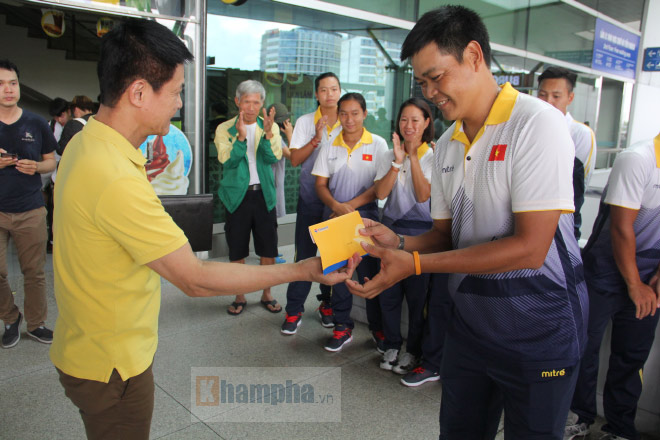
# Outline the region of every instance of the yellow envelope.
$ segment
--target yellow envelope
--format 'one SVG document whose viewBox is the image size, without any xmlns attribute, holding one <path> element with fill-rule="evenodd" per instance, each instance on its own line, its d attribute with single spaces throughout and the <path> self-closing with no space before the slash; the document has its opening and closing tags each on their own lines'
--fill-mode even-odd
<svg viewBox="0 0 660 440">
<path fill-rule="evenodd" d="M 356 252 L 363 256 L 367 255 L 360 243 L 363 241 L 373 245 L 371 238 L 360 235 L 359 230 L 364 228 L 363 220 L 357 210 L 348 214 L 325 221 L 309 227 L 309 231 L 313 242 L 317 245 L 321 256 L 324 275 L 332 272 L 346 265 L 349 258 Z"/>
</svg>

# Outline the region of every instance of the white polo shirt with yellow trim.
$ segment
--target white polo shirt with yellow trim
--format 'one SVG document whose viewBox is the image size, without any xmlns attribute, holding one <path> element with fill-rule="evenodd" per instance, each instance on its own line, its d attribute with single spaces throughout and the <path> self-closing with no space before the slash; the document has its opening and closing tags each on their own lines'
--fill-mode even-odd
<svg viewBox="0 0 660 440">
<path fill-rule="evenodd" d="M 397 173 L 397 178 L 383 209 L 381 222 L 398 233 L 409 235 L 417 235 L 422 232 L 429 230 L 432 225 L 432 221 L 430 209 L 430 199 L 421 203 L 417 202 L 412 176 L 411 163 L 408 155 L 406 154 L 402 167 Z M 417 150 L 417 155 L 423 175 L 430 183 L 432 178 L 433 160 L 433 150 L 424 142 Z M 394 159 L 394 150 L 389 150 L 378 156 L 378 169 L 375 181 L 380 180 L 384 178 L 391 168 L 391 164 Z"/>
<path fill-rule="evenodd" d="M 585 273 L 590 285 L 595 287 L 601 292 L 607 292 L 617 295 L 627 295 L 627 287 L 619 271 L 613 256 L 610 229 L 611 224 L 610 207 L 612 205 L 638 211 L 633 227 L 636 241 L 636 262 L 641 280 L 647 283 L 658 268 L 660 261 L 660 134 L 655 139 L 640 142 L 618 154 L 609 177 L 608 183 L 602 196 L 599 212 L 595 222 L 592 234 L 584 250 Z"/>
<path fill-rule="evenodd" d="M 530 211 L 559 210 L 570 214 L 573 210 L 572 174 L 574 155 L 574 147 L 561 112 L 541 100 L 517 92 L 507 83 L 502 87 L 483 126 L 471 144 L 463 131 L 460 120 L 439 139 L 434 153 L 435 159 L 432 182 L 432 215 L 434 219 L 452 219 L 452 247 L 458 249 L 511 236 L 514 232 L 514 213 Z M 485 352 L 503 359 L 522 361 L 557 361 L 565 366 L 578 360 L 586 333 L 586 292 L 578 244 L 574 236 L 572 215 L 562 215 L 544 264 L 540 269 L 521 270 L 487 275 L 451 274 L 449 284 L 457 308 L 453 329 L 469 343 L 477 345 Z"/>
<path fill-rule="evenodd" d="M 376 164 L 378 155 L 386 152 L 388 148 L 384 139 L 371 133 L 365 128 L 360 139 L 352 149 L 344 141 L 341 132 L 332 143 L 324 145 L 320 151 L 312 171 L 313 175 L 329 178 L 328 187 L 334 199 L 341 203 L 349 201 L 373 186 L 377 168 Z M 326 216 L 330 215 L 330 210 L 326 206 L 325 211 Z"/>
<path fill-rule="evenodd" d="M 126 380 L 142 373 L 151 365 L 156 350 L 160 301 L 160 276 L 145 265 L 178 249 L 187 243 L 185 235 L 166 212 L 147 179 L 144 167 L 145 157 L 116 131 L 92 117 L 82 131 L 72 139 L 60 163 L 55 191 L 54 252 L 55 295 L 59 309 L 50 356 L 55 366 L 67 374 L 82 379 L 94 380 L 107 383 L 114 368 Z"/>
<path fill-rule="evenodd" d="M 570 134 L 575 146 L 575 156 L 583 168 L 584 172 L 584 188 L 587 189 L 596 162 L 597 150 L 595 135 L 589 126 L 574 120 L 570 112 L 566 112 L 565 118 L 568 125 Z"/>
<path fill-rule="evenodd" d="M 338 119 L 332 127 L 327 126 L 323 132 L 322 141 L 301 165 L 299 181 L 299 195 L 304 204 L 297 209 L 310 214 L 323 211 L 324 206 L 318 197 L 315 190 L 315 176 L 312 175 L 312 170 L 319 152 L 324 144 L 328 144 L 333 142 L 341 131 L 341 125 Z M 306 114 L 297 119 L 289 148 L 294 149 L 298 149 L 304 147 L 312 138 L 316 136 L 316 125 L 322 116 L 319 106 L 315 112 Z"/>
</svg>

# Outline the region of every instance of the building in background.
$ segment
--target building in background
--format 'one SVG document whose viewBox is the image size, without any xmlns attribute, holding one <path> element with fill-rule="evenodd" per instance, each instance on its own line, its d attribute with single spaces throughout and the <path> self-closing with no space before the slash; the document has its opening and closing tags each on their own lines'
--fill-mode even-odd
<svg viewBox="0 0 660 440">
<path fill-rule="evenodd" d="M 342 42 L 341 55 L 340 80 L 344 89 L 361 92 L 365 97 L 368 112 L 375 116 L 380 108 L 385 108 L 385 92 L 387 84 L 387 73 L 386 69 L 390 62 L 379 49 L 371 38 L 363 37 L 352 37 L 346 39 Z M 380 42 L 395 62 L 399 60 L 401 44 L 385 41 Z"/>
<path fill-rule="evenodd" d="M 317 75 L 328 71 L 339 72 L 342 44 L 342 38 L 340 34 L 301 28 L 290 30 L 271 29 L 265 32 L 262 37 L 260 63 L 260 70 L 266 72 L 272 72 Z"/>
</svg>

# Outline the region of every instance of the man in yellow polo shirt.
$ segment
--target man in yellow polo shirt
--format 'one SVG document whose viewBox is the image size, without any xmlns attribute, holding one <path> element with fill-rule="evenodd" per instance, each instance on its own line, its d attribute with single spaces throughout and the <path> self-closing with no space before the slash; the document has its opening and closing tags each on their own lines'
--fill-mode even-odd
<svg viewBox="0 0 660 440">
<path fill-rule="evenodd" d="M 160 274 L 190 296 L 211 296 L 244 293 L 295 280 L 319 281 L 328 284 L 345 281 L 358 259 L 352 259 L 345 273 L 322 277 L 319 259 L 311 259 L 295 264 L 262 267 L 205 262 L 196 259 L 183 233 L 166 213 L 146 177 L 145 160 L 138 148 L 150 134 L 167 135 L 171 118 L 182 106 L 180 95 L 184 81 L 184 63 L 193 59 L 191 53 L 171 31 L 153 21 L 129 19 L 104 36 L 98 68 L 101 96 L 101 109 L 71 141 L 59 168 L 55 199 L 55 244 L 54 248 L 55 292 L 59 310 L 55 336 L 50 354 L 67 395 L 80 410 L 88 438 L 93 439 L 119 438 L 148 439 L 154 398 L 152 364 L 156 349 L 160 298 Z"/>
</svg>

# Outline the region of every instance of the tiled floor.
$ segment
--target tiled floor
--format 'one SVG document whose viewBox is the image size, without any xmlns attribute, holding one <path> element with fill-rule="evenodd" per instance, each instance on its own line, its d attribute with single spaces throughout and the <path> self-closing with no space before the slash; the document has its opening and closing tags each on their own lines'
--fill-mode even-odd
<svg viewBox="0 0 660 440">
<path fill-rule="evenodd" d="M 307 313 L 297 335 L 282 337 L 279 330 L 284 314 L 270 314 L 259 303 L 259 293 L 248 296 L 249 305 L 240 317 L 229 316 L 224 310 L 234 297 L 191 299 L 167 282 L 163 282 L 158 349 L 154 363 L 156 390 L 151 436 L 155 439 L 353 439 L 437 439 L 441 388 L 437 381 L 412 390 L 401 385 L 398 376 L 378 368 L 379 356 L 374 349 L 366 325 L 357 324 L 354 334 L 354 341 L 339 353 L 331 354 L 322 349 L 322 344 L 331 332 L 321 326 L 313 311 L 319 305 L 312 294 L 306 304 Z M 201 420 L 191 414 L 191 367 L 317 367 L 341 369 L 341 421 L 330 422 L 262 423 L 257 419 L 252 422 L 215 422 L 213 418 Z M 76 409 L 64 395 L 55 371 L 48 358 L 48 347 L 26 337 L 24 325 L 21 342 L 14 348 L 0 351 L 0 439 L 84 439 L 84 430 Z M 22 307 L 22 280 L 17 262 L 14 258 L 9 261 L 10 283 L 17 290 L 16 301 Z M 52 263 L 49 256 L 48 265 L 49 327 L 53 328 L 57 313 L 52 284 Z M 280 303 L 285 303 L 286 286 L 277 286 L 273 293 Z M 286 259 L 292 260 L 293 246 L 281 247 Z M 256 257 L 247 262 L 255 265 Z"/>
</svg>

